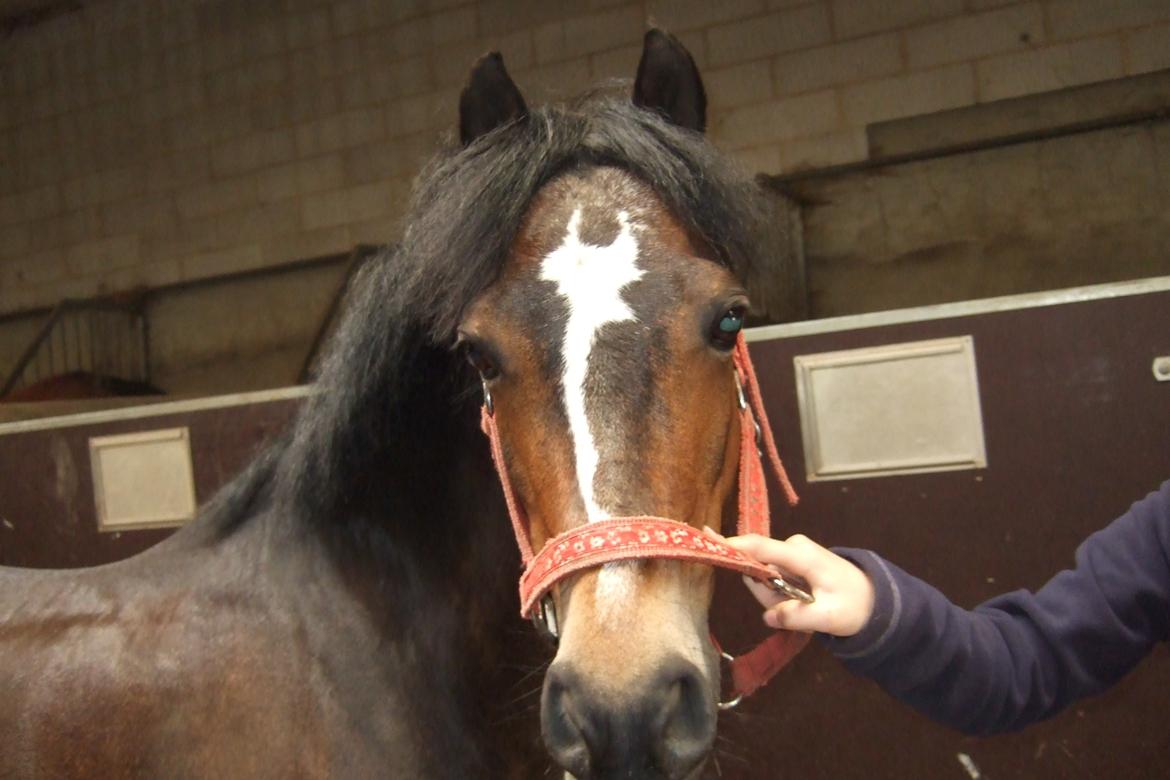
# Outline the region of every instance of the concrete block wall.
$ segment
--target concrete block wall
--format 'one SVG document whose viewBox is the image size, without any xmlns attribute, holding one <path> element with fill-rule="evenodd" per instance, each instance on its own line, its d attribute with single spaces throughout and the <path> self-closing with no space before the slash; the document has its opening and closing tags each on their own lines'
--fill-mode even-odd
<svg viewBox="0 0 1170 780">
<path fill-rule="evenodd" d="M 712 138 L 756 170 L 774 173 L 864 159 L 866 124 L 1170 67 L 1170 3 L 1165 0 L 678 0 L 331 0 L 102 0 L 11 36 L 0 51 L 0 314 L 44 306 L 64 297 L 175 283 L 344 251 L 356 243 L 394 240 L 411 178 L 443 129 L 453 123 L 458 92 L 471 62 L 487 49 L 499 49 L 531 102 L 566 96 L 607 78 L 632 76 L 648 21 L 677 33 L 695 54 L 710 87 Z"/>
<path fill-rule="evenodd" d="M 801 200 L 810 204 L 803 210 L 810 307 L 817 318 L 1170 275 L 1170 120 L 1162 119 L 830 176 L 816 177 L 792 185 Z"/>
</svg>

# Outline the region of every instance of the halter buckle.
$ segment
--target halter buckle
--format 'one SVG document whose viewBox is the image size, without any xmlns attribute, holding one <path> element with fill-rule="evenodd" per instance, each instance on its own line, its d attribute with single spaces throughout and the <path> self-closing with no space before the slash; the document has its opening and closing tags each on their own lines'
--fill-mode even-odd
<svg viewBox="0 0 1170 780">
<path fill-rule="evenodd" d="M 531 618 L 539 633 L 548 638 L 555 644 L 559 639 L 559 627 L 555 603 L 551 593 L 546 593 L 540 600 Z"/>
<path fill-rule="evenodd" d="M 483 397 L 483 403 L 488 415 L 490 416 L 494 414 L 494 404 L 493 399 L 487 384 L 487 380 L 481 377 Z"/>
<path fill-rule="evenodd" d="M 747 409 L 747 402 L 738 370 L 733 372 L 737 393 L 737 399 L 738 407 L 741 411 Z"/>
<path fill-rule="evenodd" d="M 737 394 L 737 402 L 739 410 L 742 412 L 748 409 L 748 404 L 738 370 L 735 370 L 734 376 Z M 763 438 L 762 428 L 753 413 L 750 417 L 754 429 L 755 441 L 758 452 Z"/>
<path fill-rule="evenodd" d="M 719 701 L 716 706 L 719 711 L 729 711 L 735 709 L 742 701 L 745 695 L 741 693 L 726 701 Z M 729 669 L 730 669 L 736 658 L 725 651 L 720 650 L 720 655 L 723 661 L 725 661 Z"/>
</svg>

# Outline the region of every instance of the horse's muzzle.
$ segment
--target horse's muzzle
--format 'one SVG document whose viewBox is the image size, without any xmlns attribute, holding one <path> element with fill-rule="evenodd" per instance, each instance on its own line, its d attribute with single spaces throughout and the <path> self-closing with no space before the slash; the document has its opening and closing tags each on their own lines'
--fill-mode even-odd
<svg viewBox="0 0 1170 780">
<path fill-rule="evenodd" d="M 628 778 L 674 780 L 686 778 L 705 760 L 714 742 L 717 713 L 712 696 L 698 668 L 678 656 L 659 664 L 655 677 L 640 691 L 622 691 L 621 702 L 608 701 L 594 694 L 566 662 L 551 666 L 546 679 L 542 704 L 542 728 L 546 746 L 557 764 L 579 780 L 603 780 L 607 778 Z"/>
</svg>

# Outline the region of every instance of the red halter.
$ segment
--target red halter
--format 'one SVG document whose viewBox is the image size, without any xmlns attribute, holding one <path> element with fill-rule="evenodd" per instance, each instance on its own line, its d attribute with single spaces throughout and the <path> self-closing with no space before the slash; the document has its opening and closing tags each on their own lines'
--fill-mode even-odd
<svg viewBox="0 0 1170 780">
<path fill-rule="evenodd" d="M 775 570 L 679 521 L 653 516 L 622 517 L 581 525 L 550 540 L 535 555 L 530 540 L 528 519 L 510 481 L 490 399 L 486 394 L 480 422 L 488 439 L 525 569 L 520 580 L 521 615 L 538 619 L 556 637 L 555 613 L 548 603 L 550 591 L 557 582 L 577 572 L 621 560 L 660 558 L 712 565 L 734 570 L 763 582 L 791 598 L 812 601 L 812 596 L 786 582 Z M 736 371 L 740 421 L 739 510 L 737 533 L 770 536 L 770 520 L 761 444 L 791 506 L 798 500 L 776 448 L 744 337 L 740 333 L 732 356 Z M 722 653 L 731 662 L 733 700 L 722 707 L 729 708 L 766 683 L 805 646 L 809 635 L 779 630 L 747 654 L 734 658 Z"/>
</svg>

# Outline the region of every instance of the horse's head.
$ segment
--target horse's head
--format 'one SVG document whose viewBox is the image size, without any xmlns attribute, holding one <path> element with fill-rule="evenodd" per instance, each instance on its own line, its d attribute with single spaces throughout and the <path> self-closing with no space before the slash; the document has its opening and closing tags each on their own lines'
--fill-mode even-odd
<svg viewBox="0 0 1170 780">
<path fill-rule="evenodd" d="M 529 521 L 533 548 L 574 527 L 613 517 L 653 515 L 718 529 L 737 474 L 739 426 L 732 352 L 748 306 L 745 289 L 707 243 L 658 196 L 655 184 L 607 160 L 583 156 L 551 177 L 531 199 L 500 275 L 469 307 L 459 330 L 463 347 L 490 394 L 507 472 Z M 576 777 L 687 777 L 699 771 L 714 741 L 719 686 L 718 657 L 709 638 L 707 616 L 714 582 L 710 567 L 674 561 L 613 562 L 564 580 L 553 592 L 560 633 L 558 652 L 545 681 L 542 716 L 545 741 L 556 761 Z M 634 88 L 633 103 L 697 134 L 703 130 L 706 98 L 692 58 L 673 38 L 650 32 Z M 470 146 L 486 133 L 528 121 L 524 102 L 495 55 L 480 60 L 461 101 L 461 139 Z"/>
</svg>

